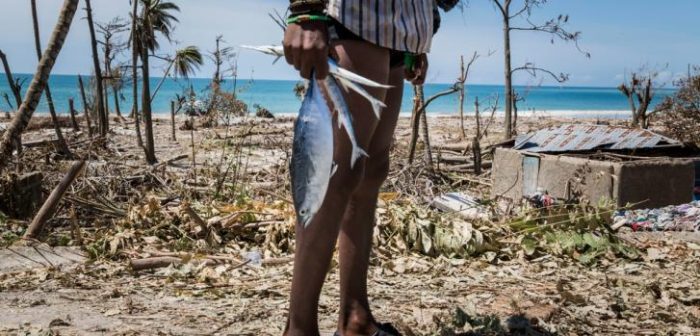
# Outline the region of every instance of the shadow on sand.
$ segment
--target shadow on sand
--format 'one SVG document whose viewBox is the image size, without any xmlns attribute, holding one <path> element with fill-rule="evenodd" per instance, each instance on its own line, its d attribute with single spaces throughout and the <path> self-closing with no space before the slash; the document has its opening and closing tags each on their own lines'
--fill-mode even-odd
<svg viewBox="0 0 700 336">
<path fill-rule="evenodd" d="M 538 321 L 529 318 L 522 314 L 512 315 L 503 321 L 498 317 L 493 315 L 473 317 L 468 315 L 459 309 L 454 317 L 453 326 L 456 329 L 445 329 L 439 334 L 442 336 L 554 336 L 558 334 L 547 331 L 541 326 L 537 325 Z M 470 325 L 472 330 L 465 332 L 457 332 L 454 330 L 462 330 L 469 329 Z"/>
</svg>

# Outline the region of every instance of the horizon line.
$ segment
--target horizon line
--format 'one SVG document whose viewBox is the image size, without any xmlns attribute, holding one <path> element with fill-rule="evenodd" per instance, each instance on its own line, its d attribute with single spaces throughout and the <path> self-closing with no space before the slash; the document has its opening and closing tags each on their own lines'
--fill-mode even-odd
<svg viewBox="0 0 700 336">
<path fill-rule="evenodd" d="M 554 84 L 539 85 L 513 84 L 517 87 L 563 88 L 598 89 L 617 89 L 617 86 L 589 85 L 582 85 L 578 84 L 574 85 L 567 85 L 562 83 L 559 85 L 552 85 Z M 287 82 L 304 81 L 301 77 L 297 80 L 291 79 L 252 78 L 238 78 L 239 81 L 254 81 L 258 80 L 271 81 L 280 81 Z M 199 80 L 212 80 L 208 77 L 200 77 L 176 78 L 168 77 L 171 79 L 176 81 Z M 75 74 L 57 73 L 53 73 L 49 76 L 75 76 L 94 77 L 91 75 Z M 471 84 L 467 84 L 467 86 L 490 86 L 503 87 L 505 84 L 495 84 L 473 83 Z M 451 82 L 433 82 L 425 84 L 429 85 L 451 85 L 456 84 Z M 676 90 L 675 86 L 671 85 L 664 87 L 656 88 L 656 90 Z M 13 72 L 12 75 L 23 75 L 32 76 L 35 74 L 22 72 Z M 150 76 L 151 80 L 157 79 L 159 80 L 164 77 L 158 76 Z M 0 76 L 1 80 L 6 81 L 5 76 Z M 0 74 L 5 75 L 4 71 L 0 73 Z"/>
</svg>

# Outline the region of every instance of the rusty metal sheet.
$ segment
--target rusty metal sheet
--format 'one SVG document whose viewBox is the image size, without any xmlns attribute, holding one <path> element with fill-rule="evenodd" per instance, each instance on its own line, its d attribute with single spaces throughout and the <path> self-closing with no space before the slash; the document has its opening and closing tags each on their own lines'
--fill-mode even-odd
<svg viewBox="0 0 700 336">
<path fill-rule="evenodd" d="M 567 152 L 586 151 L 599 149 L 604 150 L 613 150 L 647 148 L 652 148 L 662 145 L 681 145 L 680 142 L 647 130 L 603 125 L 580 125 L 568 124 L 556 127 L 546 128 L 530 134 L 519 136 L 516 140 L 514 149 L 522 150 L 530 152 Z"/>
</svg>

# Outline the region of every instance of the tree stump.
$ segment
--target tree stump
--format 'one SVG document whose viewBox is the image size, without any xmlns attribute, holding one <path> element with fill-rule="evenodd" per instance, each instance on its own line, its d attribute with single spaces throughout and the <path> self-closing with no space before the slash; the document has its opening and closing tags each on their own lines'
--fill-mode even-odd
<svg viewBox="0 0 700 336">
<path fill-rule="evenodd" d="M 42 186 L 43 180 L 43 175 L 39 172 L 34 172 L 19 176 L 12 174 L 6 177 L 0 178 L 0 211 L 12 218 L 21 219 L 26 219 L 31 218 L 43 202 Z"/>
</svg>

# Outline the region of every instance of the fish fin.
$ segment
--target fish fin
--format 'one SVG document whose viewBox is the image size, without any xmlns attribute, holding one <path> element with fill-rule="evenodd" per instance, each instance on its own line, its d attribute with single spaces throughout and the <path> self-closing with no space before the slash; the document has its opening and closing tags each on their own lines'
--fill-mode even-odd
<svg viewBox="0 0 700 336">
<path fill-rule="evenodd" d="M 330 177 L 332 178 L 334 176 L 338 169 L 338 167 L 337 163 L 333 162 L 333 164 L 331 168 L 331 172 Z"/>
<path fill-rule="evenodd" d="M 348 91 L 355 91 L 369 101 L 372 106 L 373 111 L 377 119 L 381 119 L 381 110 L 387 106 L 381 101 L 377 99 L 372 96 L 366 90 L 355 83 L 349 80 L 342 77 L 337 77 L 341 85 Z"/>
<path fill-rule="evenodd" d="M 354 169 L 354 167 L 357 161 L 362 157 L 369 157 L 369 155 L 363 149 L 358 146 L 354 147 L 353 147 L 351 159 L 351 169 Z"/>
<path fill-rule="evenodd" d="M 345 125 L 345 121 L 344 123 L 345 118 L 342 117 L 342 112 L 338 109 L 336 109 L 336 112 L 338 116 L 337 121 L 338 119 L 338 128 L 339 130 L 343 128 Z M 347 130 L 347 127 L 346 128 Z"/>
<path fill-rule="evenodd" d="M 360 84 L 370 87 L 381 88 L 388 89 L 393 87 L 393 86 L 381 84 L 361 76 L 350 71 L 342 68 L 332 59 L 330 57 L 328 62 L 330 67 L 330 72 L 334 74 L 336 78 L 341 78 Z"/>
</svg>

